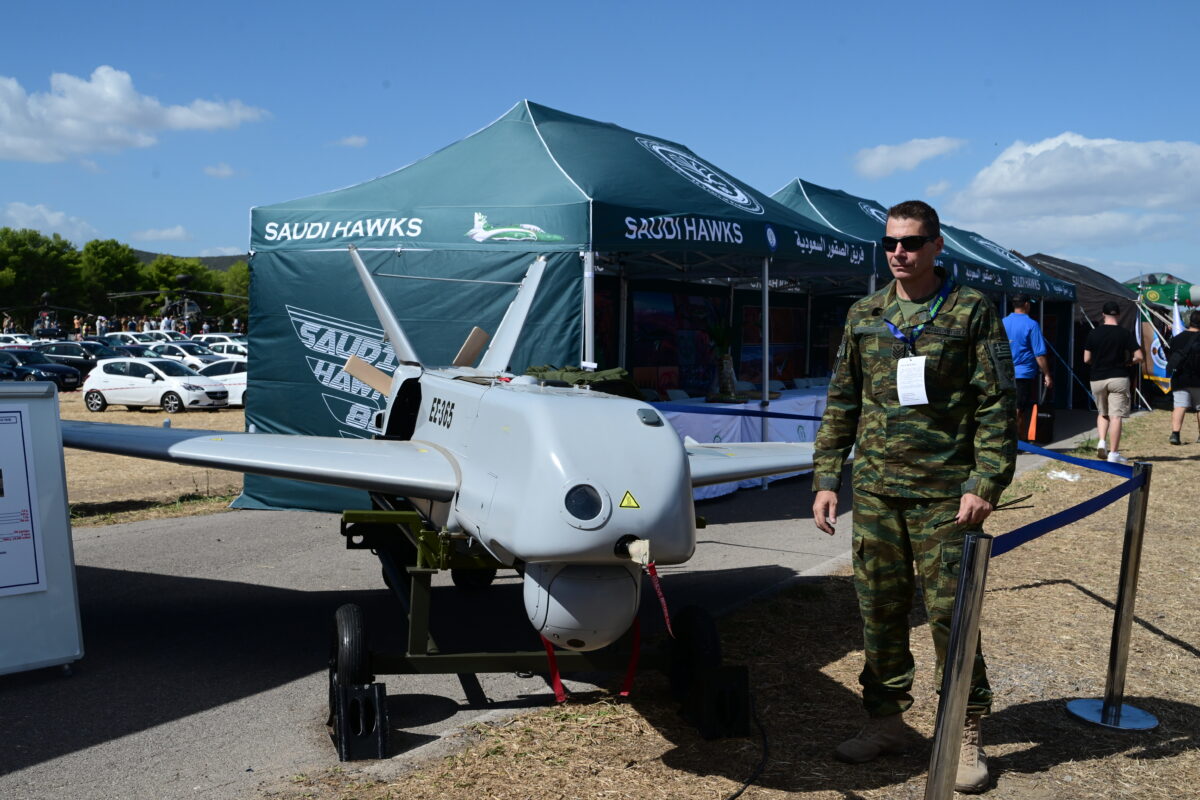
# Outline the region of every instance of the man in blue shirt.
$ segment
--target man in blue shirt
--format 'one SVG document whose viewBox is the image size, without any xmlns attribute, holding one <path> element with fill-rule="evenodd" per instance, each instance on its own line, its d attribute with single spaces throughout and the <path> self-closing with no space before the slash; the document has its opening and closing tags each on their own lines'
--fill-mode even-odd
<svg viewBox="0 0 1200 800">
<path fill-rule="evenodd" d="M 1023 440 L 1028 440 L 1031 407 L 1037 402 L 1037 380 L 1040 369 L 1047 392 L 1052 388 L 1053 381 L 1046 356 L 1046 347 L 1039 323 L 1030 317 L 1031 299 L 1027 294 L 1019 293 L 1012 296 L 1013 312 L 1002 320 L 1010 343 L 1015 374 L 1018 423 L 1018 436 Z"/>
</svg>

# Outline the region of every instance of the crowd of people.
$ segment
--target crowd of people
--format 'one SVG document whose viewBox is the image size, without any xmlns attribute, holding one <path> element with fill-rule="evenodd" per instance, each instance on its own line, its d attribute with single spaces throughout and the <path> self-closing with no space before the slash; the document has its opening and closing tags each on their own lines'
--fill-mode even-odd
<svg viewBox="0 0 1200 800">
<path fill-rule="evenodd" d="M 201 318 L 148 315 L 126 315 L 109 317 L 103 314 L 75 314 L 69 327 L 58 322 L 55 317 L 43 311 L 35 322 L 33 333 L 36 337 L 41 332 L 57 331 L 57 335 L 74 341 L 93 335 L 100 336 L 119 331 L 146 332 L 157 330 L 178 331 L 186 336 L 212 332 L 245 333 L 245 323 L 239 318 L 234 316 L 227 326 L 220 327 L 221 320 Z M 2 320 L 2 333 L 23 333 L 15 318 L 6 313 Z"/>
</svg>

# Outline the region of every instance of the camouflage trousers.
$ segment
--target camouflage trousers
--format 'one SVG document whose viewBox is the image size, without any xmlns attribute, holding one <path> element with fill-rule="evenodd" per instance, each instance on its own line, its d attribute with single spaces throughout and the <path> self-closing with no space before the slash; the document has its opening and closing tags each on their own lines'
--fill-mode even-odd
<svg viewBox="0 0 1200 800">
<path fill-rule="evenodd" d="M 963 545 L 964 526 L 944 523 L 958 514 L 960 498 L 918 499 L 880 496 L 857 490 L 853 494 L 853 537 L 852 550 L 855 586 L 864 626 L 865 665 L 860 676 L 864 707 L 870 717 L 887 716 L 907 710 L 913 703 L 914 662 L 909 645 L 909 617 L 918 575 L 936 653 L 936 686 L 940 689 Z M 977 642 L 967 713 L 980 714 L 990 712 L 992 695 L 981 650 Z"/>
</svg>

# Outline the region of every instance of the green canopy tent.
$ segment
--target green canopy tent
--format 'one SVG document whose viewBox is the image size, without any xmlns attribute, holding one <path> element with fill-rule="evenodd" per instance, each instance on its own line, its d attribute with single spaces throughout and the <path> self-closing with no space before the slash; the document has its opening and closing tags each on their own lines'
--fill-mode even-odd
<svg viewBox="0 0 1200 800">
<path fill-rule="evenodd" d="M 1074 301 L 1074 289 L 1071 284 L 1046 275 L 1004 248 L 978 235 L 943 223 L 942 229 L 945 245 L 937 263 L 965 284 L 988 291 L 1006 293 L 1022 292 L 1047 299 Z M 773 198 L 809 219 L 862 242 L 878 242 L 886 227 L 887 209 L 876 201 L 820 186 L 797 177 L 773 194 Z M 883 255 L 876 251 L 874 266 L 878 275 L 888 278 L 888 270 Z"/>
<path fill-rule="evenodd" d="M 396 361 L 356 280 L 346 248 L 354 243 L 379 281 L 416 351 L 428 364 L 448 364 L 474 324 L 494 332 L 528 264 L 538 255 L 548 258 L 548 267 L 511 369 L 518 372 L 535 363 L 595 363 L 594 283 L 597 275 L 666 278 L 763 289 L 766 310 L 766 287 L 816 291 L 834 281 L 855 280 L 864 286 L 870 272 L 870 251 L 860 243 L 815 225 L 698 157 L 684 145 L 522 101 L 491 125 L 407 167 L 362 184 L 306 198 L 251 209 L 251 375 L 246 421 L 258 431 L 369 437 L 384 399 L 340 368 L 351 353 L 389 372 Z M 345 509 L 366 501 L 362 494 L 248 475 L 238 506 Z"/>
</svg>

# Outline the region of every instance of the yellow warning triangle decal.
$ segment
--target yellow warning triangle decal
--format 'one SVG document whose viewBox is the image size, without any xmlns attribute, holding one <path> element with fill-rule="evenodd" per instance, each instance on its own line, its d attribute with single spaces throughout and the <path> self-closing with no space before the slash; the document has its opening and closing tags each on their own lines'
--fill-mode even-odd
<svg viewBox="0 0 1200 800">
<path fill-rule="evenodd" d="M 620 503 L 620 508 L 636 509 L 640 509 L 640 505 L 638 503 L 629 491 L 626 491 Z"/>
</svg>

